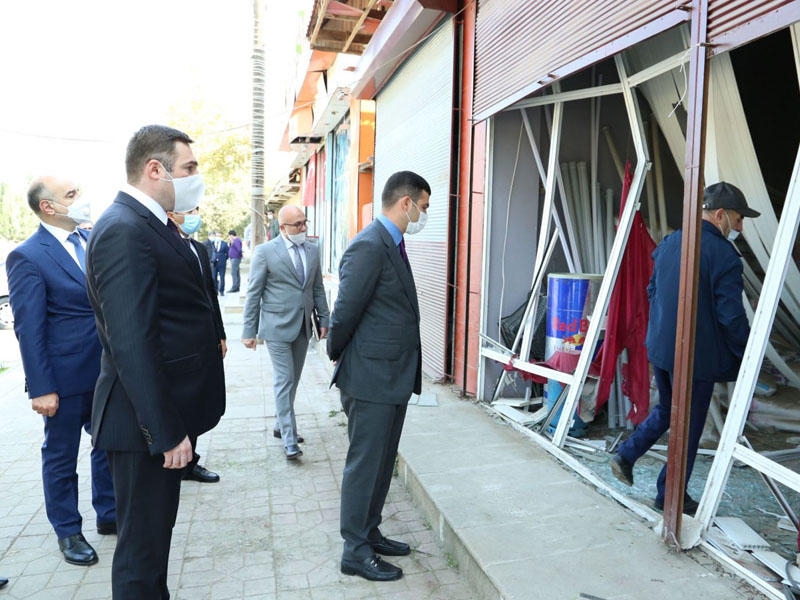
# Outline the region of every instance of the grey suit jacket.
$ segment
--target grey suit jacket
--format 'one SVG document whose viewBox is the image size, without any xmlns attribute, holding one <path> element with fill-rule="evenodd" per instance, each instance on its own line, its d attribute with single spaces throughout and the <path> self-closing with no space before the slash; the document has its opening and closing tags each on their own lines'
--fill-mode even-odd
<svg viewBox="0 0 800 600">
<path fill-rule="evenodd" d="M 340 262 L 340 280 L 337 298 L 332 315 L 327 347 L 329 357 L 337 362 L 332 381 L 345 393 L 358 399 L 395 404 L 407 403 L 411 394 L 421 392 L 421 349 L 418 300 L 412 273 L 403 261 L 398 249 L 386 228 L 376 220 L 359 233 L 349 245 Z"/>
<path fill-rule="evenodd" d="M 312 334 L 312 312 L 315 307 L 320 320 L 319 327 L 328 327 L 329 313 L 321 272 L 318 244 L 306 240 L 305 246 L 307 265 L 307 274 L 304 284 L 301 284 L 282 234 L 275 239 L 257 246 L 252 255 L 244 313 L 243 339 L 257 338 L 270 341 L 290 342 L 296 339 L 302 327 L 310 338 Z"/>
</svg>

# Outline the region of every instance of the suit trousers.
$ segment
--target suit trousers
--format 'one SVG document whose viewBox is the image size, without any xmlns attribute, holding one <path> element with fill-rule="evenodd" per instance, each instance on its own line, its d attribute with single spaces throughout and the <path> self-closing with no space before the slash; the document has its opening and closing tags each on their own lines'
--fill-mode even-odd
<svg viewBox="0 0 800 600">
<path fill-rule="evenodd" d="M 361 560 L 375 554 L 371 547 L 372 543 L 380 541 L 382 537 L 379 527 L 382 521 L 381 515 L 390 485 L 407 408 L 407 404 L 390 404 L 361 400 L 341 392 L 341 400 L 344 411 L 347 416 L 349 445 L 342 479 L 340 517 L 340 532 L 344 540 L 342 560 Z"/>
<path fill-rule="evenodd" d="M 230 291 L 239 291 L 240 287 L 240 266 L 241 258 L 230 258 L 231 268 L 232 283 Z"/>
<path fill-rule="evenodd" d="M 183 469 L 164 469 L 162 454 L 152 456 L 145 452 L 126 452 L 108 451 L 108 457 L 117 496 L 117 514 L 118 536 L 112 564 L 112 600 L 165 600 L 170 597 L 167 585 L 167 573 L 171 538 L 178 510 L 181 480 L 184 473 Z"/>
<path fill-rule="evenodd" d="M 89 433 L 93 391 L 82 394 L 59 398 L 59 407 L 53 417 L 44 417 L 44 442 L 41 449 L 42 463 L 42 476 L 47 516 L 59 539 L 82 532 L 82 518 L 78 506 L 78 485 L 77 464 L 82 428 Z M 105 523 L 115 521 L 115 500 L 112 480 L 105 451 L 93 447 L 91 454 L 92 502 L 98 521 Z"/>
<path fill-rule="evenodd" d="M 670 428 L 673 373 L 654 366 L 654 376 L 659 392 L 659 402 L 644 421 L 636 429 L 633 434 L 619 447 L 618 454 L 632 464 L 656 443 L 656 441 Z M 693 379 L 687 448 L 686 481 L 687 486 L 690 479 L 714 388 L 714 382 L 704 381 Z M 656 503 L 663 503 L 665 492 L 666 464 L 658 475 Z"/>
<path fill-rule="evenodd" d="M 297 444 L 297 433 L 296 418 L 294 408 L 295 396 L 306 358 L 309 342 L 304 331 L 301 331 L 295 339 L 291 342 L 266 341 L 273 368 L 273 391 L 275 400 L 276 416 L 276 423 L 275 430 L 280 430 L 283 442 L 286 447 Z"/>
<path fill-rule="evenodd" d="M 212 274 L 215 284 L 215 286 L 219 294 L 224 294 L 225 290 L 225 279 L 227 260 L 217 260 L 212 262 Z"/>
</svg>

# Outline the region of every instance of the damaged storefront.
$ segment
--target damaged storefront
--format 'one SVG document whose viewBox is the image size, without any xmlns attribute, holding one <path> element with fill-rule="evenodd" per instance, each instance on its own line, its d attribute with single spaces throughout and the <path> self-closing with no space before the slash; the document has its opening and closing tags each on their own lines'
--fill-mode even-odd
<svg viewBox="0 0 800 600">
<path fill-rule="evenodd" d="M 694 518 L 678 515 L 665 503 L 663 535 L 686 549 L 701 544 L 772 597 L 783 598 L 782 582 L 797 553 L 797 512 L 800 507 L 800 437 L 800 284 L 795 235 L 800 218 L 800 95 L 798 91 L 800 2 L 709 2 L 680 5 L 664 1 L 571 3 L 551 11 L 521 0 L 503 3 L 477 2 L 474 119 L 487 122 L 486 195 L 478 396 L 605 491 L 651 521 L 662 517 L 645 505 L 665 455 L 655 459 L 641 489 L 618 487 L 609 475 L 607 451 L 645 417 L 653 399 L 641 333 L 646 326 L 647 258 L 655 245 L 673 230 L 698 226 L 699 193 L 705 185 L 726 180 L 738 186 L 761 218 L 745 220 L 743 235 L 736 243 L 744 265 L 746 302 L 752 330 L 736 384 L 717 385 L 709 425 L 709 444 L 690 484 L 701 504 Z M 676 383 L 692 358 L 687 348 L 676 352 Z M 742 542 L 740 526 L 757 530 L 764 544 Z M 561 290 L 576 290 L 582 304 L 560 299 Z M 672 406 L 686 404 L 677 387 Z M 776 516 L 756 518 L 756 508 Z M 685 273 L 692 274 L 692 261 L 684 261 Z"/>
</svg>

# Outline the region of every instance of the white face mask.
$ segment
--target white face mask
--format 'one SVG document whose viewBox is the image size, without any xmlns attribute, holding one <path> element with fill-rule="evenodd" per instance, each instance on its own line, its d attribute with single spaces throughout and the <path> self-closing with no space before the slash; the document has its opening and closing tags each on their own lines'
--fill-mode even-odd
<svg viewBox="0 0 800 600">
<path fill-rule="evenodd" d="M 287 234 L 288 239 L 293 243 L 297 245 L 301 245 L 305 243 L 307 235 L 307 231 L 303 231 L 298 233 L 292 234 Z"/>
<path fill-rule="evenodd" d="M 78 224 L 92 220 L 91 219 L 91 203 L 88 197 L 79 196 L 71 205 L 67 206 L 55 201 L 52 202 L 67 209 L 67 216 Z"/>
<path fill-rule="evenodd" d="M 727 235 L 727 239 L 733 243 L 738 237 L 740 233 L 739 231 L 733 229 L 727 212 L 725 212 L 726 219 L 728 220 L 729 227 L 729 231 Z"/>
<path fill-rule="evenodd" d="M 173 184 L 175 200 L 173 212 L 185 213 L 191 211 L 199 206 L 205 190 L 205 186 L 201 176 L 197 174 L 185 177 L 175 178 L 168 171 L 169 179 L 161 179 L 164 181 L 169 181 Z"/>
<path fill-rule="evenodd" d="M 417 209 L 419 213 L 418 220 L 416 221 L 412 221 L 409 216 L 407 212 L 405 213 L 409 221 L 405 233 L 410 234 L 414 234 L 418 233 L 422 231 L 427 221 L 427 213 L 420 211 L 418 206 L 412 200 L 412 203 Z"/>
</svg>

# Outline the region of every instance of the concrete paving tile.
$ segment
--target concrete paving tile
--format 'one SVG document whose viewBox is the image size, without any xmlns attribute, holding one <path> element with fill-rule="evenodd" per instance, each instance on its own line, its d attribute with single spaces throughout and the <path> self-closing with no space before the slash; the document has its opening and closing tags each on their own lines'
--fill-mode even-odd
<svg viewBox="0 0 800 600">
<path fill-rule="evenodd" d="M 244 589 L 243 594 L 243 598 L 256 598 L 264 600 L 270 600 L 277 599 L 277 592 L 275 588 L 275 579 L 271 577 L 263 577 L 245 580 L 243 584 Z"/>
<path fill-rule="evenodd" d="M 100 583 L 82 583 L 74 596 L 74 600 L 107 600 L 111 595 L 110 581 Z"/>
</svg>

